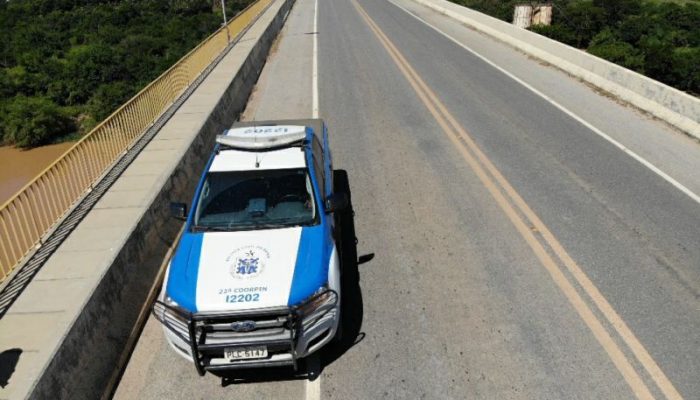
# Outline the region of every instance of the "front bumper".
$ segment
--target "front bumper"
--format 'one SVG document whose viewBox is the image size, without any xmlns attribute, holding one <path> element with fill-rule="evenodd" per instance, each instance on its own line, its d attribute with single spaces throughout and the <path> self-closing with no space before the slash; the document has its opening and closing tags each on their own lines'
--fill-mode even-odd
<svg viewBox="0 0 700 400">
<path fill-rule="evenodd" d="M 175 351 L 195 364 L 196 369 L 201 376 L 207 371 L 215 371 L 250 368 L 282 366 L 292 366 L 296 369 L 298 359 L 305 357 L 321 348 L 334 337 L 339 323 L 339 296 L 334 290 L 327 290 L 312 297 L 298 307 L 287 307 L 240 311 L 228 313 L 187 313 L 158 301 L 154 304 L 153 314 L 163 324 L 166 338 Z M 266 358 L 239 360 L 229 360 L 224 357 L 224 349 L 247 347 L 252 346 L 265 346 L 269 354 Z M 254 323 L 255 328 L 245 332 L 234 331 L 233 324 L 238 322 Z M 306 311 L 304 307 L 320 297 L 329 298 L 312 311 Z"/>
</svg>

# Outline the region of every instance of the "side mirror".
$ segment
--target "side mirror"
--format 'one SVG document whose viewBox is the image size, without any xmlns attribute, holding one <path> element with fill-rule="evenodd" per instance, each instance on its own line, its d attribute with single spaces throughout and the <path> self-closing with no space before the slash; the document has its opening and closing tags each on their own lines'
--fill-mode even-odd
<svg viewBox="0 0 700 400">
<path fill-rule="evenodd" d="M 331 213 L 340 211 L 344 211 L 348 207 L 349 203 L 349 199 L 347 193 L 333 193 L 326 199 L 325 204 L 325 213 Z"/>
<path fill-rule="evenodd" d="M 171 202 L 170 205 L 170 214 L 173 218 L 184 221 L 187 219 L 187 205 L 184 203 L 179 203 Z"/>
</svg>

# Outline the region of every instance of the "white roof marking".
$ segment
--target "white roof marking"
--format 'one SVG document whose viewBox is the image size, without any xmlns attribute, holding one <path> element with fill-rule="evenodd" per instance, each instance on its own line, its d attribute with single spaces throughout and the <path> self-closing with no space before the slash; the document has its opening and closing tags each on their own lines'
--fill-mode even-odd
<svg viewBox="0 0 700 400">
<path fill-rule="evenodd" d="M 209 169 L 210 172 L 236 171 L 244 171 L 253 170 L 302 168 L 306 166 L 303 150 L 299 146 L 266 152 L 254 152 L 235 150 L 223 150 L 215 157 Z M 260 162 L 259 168 L 256 168 L 256 161 Z"/>
<path fill-rule="evenodd" d="M 223 135 L 217 135 L 216 142 L 233 147 L 247 149 L 262 149 L 285 145 L 302 140 L 306 137 L 306 127 L 302 126 L 288 125 L 282 125 L 278 126 L 254 126 L 233 128 L 225 131 Z"/>
</svg>

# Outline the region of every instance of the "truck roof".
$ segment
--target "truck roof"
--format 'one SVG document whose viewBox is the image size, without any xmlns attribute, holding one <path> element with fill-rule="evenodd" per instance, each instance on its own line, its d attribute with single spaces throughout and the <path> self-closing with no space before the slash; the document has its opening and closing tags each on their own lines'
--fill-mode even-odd
<svg viewBox="0 0 700 400">
<path fill-rule="evenodd" d="M 299 125 L 305 126 L 312 129 L 316 135 L 320 138 L 323 132 L 324 122 L 322 119 L 286 119 L 282 120 L 270 120 L 260 121 L 238 122 L 233 124 L 232 128 L 246 127 L 263 126 Z"/>
<path fill-rule="evenodd" d="M 291 147 L 265 152 L 254 152 L 231 149 L 222 151 L 215 156 L 209 169 L 209 172 L 242 171 L 301 168 L 306 166 L 305 156 L 303 150 L 298 147 Z"/>
<path fill-rule="evenodd" d="M 297 146 L 293 147 L 283 147 L 277 146 L 269 150 L 257 144 L 254 138 L 256 132 L 247 132 L 250 138 L 243 137 L 241 128 L 254 128 L 261 133 L 261 137 L 270 138 L 270 135 L 263 133 L 267 127 L 306 127 L 311 129 L 319 139 L 323 131 L 323 121 L 319 119 L 310 119 L 306 120 L 286 120 L 243 122 L 235 123 L 232 128 L 219 137 L 218 141 L 227 145 L 230 143 L 249 148 L 234 148 L 224 147 L 215 155 L 208 172 L 242 171 L 280 169 L 301 168 L 306 167 L 306 161 L 303 149 Z M 231 132 L 231 141 L 227 143 L 226 133 Z"/>
</svg>

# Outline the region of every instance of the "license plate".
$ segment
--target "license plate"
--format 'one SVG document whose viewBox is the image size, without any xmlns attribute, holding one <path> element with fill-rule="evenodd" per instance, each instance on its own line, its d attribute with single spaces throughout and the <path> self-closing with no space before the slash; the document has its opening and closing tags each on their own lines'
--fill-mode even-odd
<svg viewBox="0 0 700 400">
<path fill-rule="evenodd" d="M 225 348 L 224 353 L 225 358 L 231 361 L 238 360 L 266 358 L 268 355 L 267 346 L 252 346 L 249 347 Z"/>
</svg>

